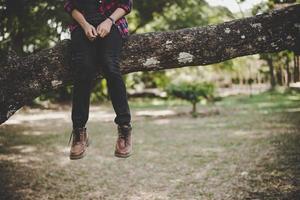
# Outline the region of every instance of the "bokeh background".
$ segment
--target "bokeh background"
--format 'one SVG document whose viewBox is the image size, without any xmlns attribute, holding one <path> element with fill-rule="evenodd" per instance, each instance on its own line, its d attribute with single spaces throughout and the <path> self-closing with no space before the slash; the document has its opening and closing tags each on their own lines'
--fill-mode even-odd
<svg viewBox="0 0 300 200">
<path fill-rule="evenodd" d="M 92 139 L 88 154 L 84 159 L 77 161 L 70 161 L 68 157 L 69 147 L 67 143 L 71 130 L 71 114 L 72 84 L 51 92 L 43 94 L 21 109 L 0 127 L 0 199 L 190 199 L 300 199 L 300 81 L 299 57 L 289 50 L 276 53 L 259 54 L 237 58 L 206 66 L 193 66 L 148 72 L 134 72 L 123 76 L 126 83 L 133 122 L 133 155 L 126 159 L 115 158 L 113 154 L 117 131 L 113 119 L 115 115 L 107 92 L 106 79 L 100 80 L 93 86 L 89 119 L 87 126 Z M 129 23 L 130 34 L 172 30 L 221 23 L 232 20 L 251 16 L 300 2 L 296 0 L 164 0 L 156 1 L 134 0 L 133 11 L 126 17 Z M 67 25 L 71 20 L 69 15 L 63 10 L 64 0 L 0 0 L 0 64 L 4 63 L 9 49 L 16 51 L 18 55 L 25 56 L 53 46 L 61 40 L 71 38 Z"/>
</svg>

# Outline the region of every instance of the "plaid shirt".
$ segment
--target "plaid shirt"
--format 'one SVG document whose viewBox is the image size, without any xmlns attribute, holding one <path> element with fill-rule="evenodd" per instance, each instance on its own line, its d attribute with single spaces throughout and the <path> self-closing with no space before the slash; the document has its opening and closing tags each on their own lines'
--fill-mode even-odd
<svg viewBox="0 0 300 200">
<path fill-rule="evenodd" d="M 128 37 L 129 35 L 129 31 L 127 19 L 126 20 L 125 15 L 129 14 L 131 11 L 133 4 L 133 0 L 97 0 L 100 2 L 99 7 L 97 10 L 103 15 L 107 17 L 111 15 L 118 7 L 124 9 L 126 13 L 120 18 L 115 22 L 121 35 L 124 39 Z M 64 9 L 67 13 L 71 15 L 72 10 L 76 8 L 75 7 L 71 0 L 65 0 Z M 79 25 L 74 19 L 73 22 L 68 25 L 68 27 L 71 32 L 76 29 Z"/>
</svg>

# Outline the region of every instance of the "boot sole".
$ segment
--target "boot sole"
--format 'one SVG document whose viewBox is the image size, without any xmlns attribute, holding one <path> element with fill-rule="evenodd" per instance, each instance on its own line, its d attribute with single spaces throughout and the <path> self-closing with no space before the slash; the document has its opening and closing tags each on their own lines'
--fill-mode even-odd
<svg viewBox="0 0 300 200">
<path fill-rule="evenodd" d="M 83 153 L 77 156 L 70 156 L 70 159 L 73 160 L 81 159 L 81 158 L 85 157 L 86 153 L 86 151 L 83 152 Z"/>
<path fill-rule="evenodd" d="M 88 146 L 89 148 L 90 142 L 91 141 L 87 140 L 86 149 L 84 152 L 79 155 L 73 156 L 75 155 L 71 155 L 69 156 L 70 160 L 77 160 L 82 158 L 86 156 L 86 153 Z"/>
<path fill-rule="evenodd" d="M 122 158 L 126 158 L 132 155 L 132 153 L 124 154 L 120 154 L 116 152 L 113 154 L 117 157 Z"/>
</svg>

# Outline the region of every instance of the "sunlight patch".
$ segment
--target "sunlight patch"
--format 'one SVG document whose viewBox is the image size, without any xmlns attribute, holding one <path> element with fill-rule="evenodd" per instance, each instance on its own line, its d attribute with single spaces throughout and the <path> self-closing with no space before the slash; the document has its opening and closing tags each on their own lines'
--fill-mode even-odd
<svg viewBox="0 0 300 200">
<path fill-rule="evenodd" d="M 29 153 L 37 151 L 37 148 L 35 146 L 23 145 L 16 145 L 18 146 L 14 146 L 10 147 L 10 149 L 17 150 L 21 152 L 22 153 Z"/>
<path fill-rule="evenodd" d="M 156 111 L 152 110 L 145 110 L 143 111 L 136 111 L 136 115 L 139 116 L 162 116 L 173 115 L 177 113 L 172 110 L 160 110 Z"/>
<path fill-rule="evenodd" d="M 252 134 L 250 132 L 241 130 L 237 130 L 239 131 L 235 131 L 234 134 L 235 135 L 240 136 Z"/>
<path fill-rule="evenodd" d="M 15 162 L 20 163 L 30 163 L 36 161 L 41 161 L 41 159 L 37 157 L 31 156 L 27 156 L 15 154 L 11 154 L 7 155 L 0 155 L 0 161 L 2 160 Z"/>
<path fill-rule="evenodd" d="M 286 109 L 286 112 L 294 113 L 295 112 L 300 112 L 300 108 L 292 108 L 290 109 Z"/>
<path fill-rule="evenodd" d="M 164 124 L 168 124 L 172 121 L 169 119 L 158 119 L 153 122 L 156 124 L 163 125 Z"/>
<path fill-rule="evenodd" d="M 37 135 L 41 135 L 44 133 L 41 131 L 37 131 L 31 130 L 29 131 L 23 131 L 22 134 L 25 135 L 34 135 L 39 136 Z"/>
</svg>

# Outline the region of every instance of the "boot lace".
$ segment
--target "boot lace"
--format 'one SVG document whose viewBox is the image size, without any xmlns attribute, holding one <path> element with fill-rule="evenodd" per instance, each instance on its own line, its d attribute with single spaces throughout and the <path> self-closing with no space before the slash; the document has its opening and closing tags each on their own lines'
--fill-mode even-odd
<svg viewBox="0 0 300 200">
<path fill-rule="evenodd" d="M 69 141 L 68 144 L 69 147 L 72 137 L 73 139 L 73 143 L 75 144 L 79 144 L 81 140 L 81 139 L 83 136 L 83 131 L 79 131 L 79 130 L 76 131 L 73 129 L 70 135 Z"/>
<path fill-rule="evenodd" d="M 128 126 L 118 126 L 118 134 L 120 138 L 124 139 L 126 145 L 128 142 L 128 135 L 129 135 L 132 128 L 133 127 L 126 125 Z"/>
</svg>

